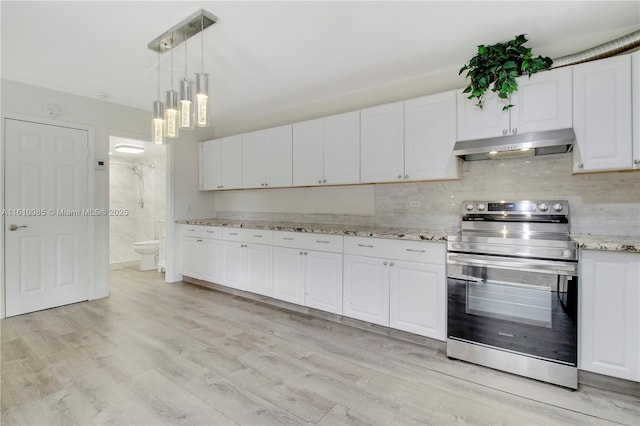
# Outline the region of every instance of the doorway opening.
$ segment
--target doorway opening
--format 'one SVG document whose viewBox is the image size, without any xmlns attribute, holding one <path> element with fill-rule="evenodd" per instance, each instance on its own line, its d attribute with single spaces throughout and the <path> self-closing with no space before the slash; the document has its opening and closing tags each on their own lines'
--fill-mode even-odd
<svg viewBox="0 0 640 426">
<path fill-rule="evenodd" d="M 111 269 L 134 266 L 144 270 L 156 270 L 160 272 L 165 270 L 166 262 L 165 250 L 167 187 L 167 150 L 165 145 L 158 145 L 147 141 L 110 136 L 109 141 L 109 205 L 110 209 L 109 228 L 109 263 Z"/>
</svg>

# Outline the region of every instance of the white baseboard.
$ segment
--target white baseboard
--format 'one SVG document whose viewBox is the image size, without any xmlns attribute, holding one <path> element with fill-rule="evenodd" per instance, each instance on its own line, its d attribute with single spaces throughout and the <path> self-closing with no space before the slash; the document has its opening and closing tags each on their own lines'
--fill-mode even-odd
<svg viewBox="0 0 640 426">
<path fill-rule="evenodd" d="M 116 270 L 124 268 L 131 267 L 139 266 L 141 260 L 137 259 L 135 260 L 123 261 L 110 263 L 110 269 L 112 270 Z"/>
</svg>

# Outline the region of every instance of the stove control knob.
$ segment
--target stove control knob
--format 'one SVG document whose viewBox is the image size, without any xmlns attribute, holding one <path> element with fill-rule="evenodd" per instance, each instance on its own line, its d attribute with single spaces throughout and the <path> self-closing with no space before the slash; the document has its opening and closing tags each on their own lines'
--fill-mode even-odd
<svg viewBox="0 0 640 426">
<path fill-rule="evenodd" d="M 468 203 L 465 205 L 465 209 L 468 211 L 472 211 L 474 209 L 474 205 L 472 203 Z"/>
<path fill-rule="evenodd" d="M 566 249 L 564 250 L 563 251 L 563 256 L 564 258 L 568 258 L 571 257 L 572 253 L 570 250 Z"/>
<path fill-rule="evenodd" d="M 484 211 L 486 207 L 485 204 L 481 203 L 478 203 L 477 206 L 478 211 Z"/>
<path fill-rule="evenodd" d="M 553 210 L 556 212 L 561 212 L 563 209 L 563 205 L 559 203 L 557 203 L 553 205 Z"/>
<path fill-rule="evenodd" d="M 547 212 L 549 208 L 549 206 L 545 203 L 542 203 L 538 204 L 538 210 L 541 212 Z"/>
</svg>

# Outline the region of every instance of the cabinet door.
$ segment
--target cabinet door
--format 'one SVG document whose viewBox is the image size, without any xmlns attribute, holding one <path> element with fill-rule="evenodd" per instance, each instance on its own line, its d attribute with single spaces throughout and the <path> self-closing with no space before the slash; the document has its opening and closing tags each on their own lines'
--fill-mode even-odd
<svg viewBox="0 0 640 426">
<path fill-rule="evenodd" d="M 635 381 L 640 381 L 640 301 L 640 255 L 633 253 L 620 253 L 583 250 L 581 258 L 581 286 L 579 312 L 579 368 L 584 370 Z"/>
<path fill-rule="evenodd" d="M 183 275 L 195 278 L 201 278 L 201 248 L 200 239 L 196 237 L 182 237 L 182 258 L 181 273 Z"/>
<path fill-rule="evenodd" d="M 267 245 L 257 244 L 245 244 L 244 252 L 243 278 L 246 290 L 259 294 L 270 296 L 272 295 L 272 247 Z"/>
<path fill-rule="evenodd" d="M 404 181 L 404 114 L 403 103 L 399 102 L 361 110 L 361 183 L 399 181 Z"/>
<path fill-rule="evenodd" d="M 571 128 L 573 123 L 572 114 L 572 68 L 565 67 L 554 70 L 546 71 L 535 74 L 530 78 L 526 76 L 518 78 L 518 90 L 512 99 L 514 106 L 511 110 L 511 133 L 520 133 Z"/>
<path fill-rule="evenodd" d="M 220 162 L 219 166 L 220 170 L 220 181 L 221 189 L 234 189 L 242 187 L 242 145 L 241 136 L 232 136 L 219 140 L 220 146 Z"/>
<path fill-rule="evenodd" d="M 258 131 L 241 135 L 242 141 L 242 188 L 257 188 L 264 187 L 266 182 L 267 158 L 267 154 L 266 131 Z"/>
<path fill-rule="evenodd" d="M 273 262 L 272 275 L 273 297 L 277 299 L 300 305 L 305 305 L 305 279 L 306 259 L 303 255 L 303 251 L 299 249 L 295 249 L 278 247 L 274 247 L 272 256 Z"/>
<path fill-rule="evenodd" d="M 344 292 L 343 315 L 354 318 L 389 327 L 389 270 L 388 261 L 382 259 L 349 255 L 344 255 Z"/>
<path fill-rule="evenodd" d="M 343 255 L 340 253 L 332 253 L 312 251 L 305 251 L 306 264 L 305 279 L 305 305 L 310 307 L 337 314 L 342 314 L 343 298 L 343 284 L 342 280 L 343 272 Z"/>
<path fill-rule="evenodd" d="M 203 142 L 200 146 L 200 174 L 200 190 L 214 190 L 219 189 L 220 184 L 220 142 L 213 140 L 211 141 Z"/>
<path fill-rule="evenodd" d="M 203 238 L 200 244 L 201 256 L 201 275 L 203 280 L 215 283 L 219 283 L 221 279 L 221 249 L 222 241 L 213 239 Z"/>
<path fill-rule="evenodd" d="M 324 154 L 324 177 L 323 182 L 329 184 L 348 184 L 359 183 L 360 179 L 360 112 L 356 111 L 324 118 L 323 122 L 324 128 L 324 136 L 323 140 Z"/>
<path fill-rule="evenodd" d="M 446 340 L 446 283 L 445 266 L 401 261 L 395 261 L 390 268 L 390 327 L 440 340 Z"/>
<path fill-rule="evenodd" d="M 293 186 L 310 186 L 322 184 L 323 179 L 323 123 L 322 119 L 317 119 L 293 124 Z"/>
<path fill-rule="evenodd" d="M 459 161 L 453 154 L 453 148 L 456 141 L 456 91 L 452 91 L 416 99 L 405 102 L 405 174 L 408 180 L 447 179 L 459 178 Z"/>
<path fill-rule="evenodd" d="M 266 165 L 265 187 L 288 187 L 292 185 L 292 125 L 287 125 L 270 129 L 266 131 L 267 152 L 265 157 Z"/>
<path fill-rule="evenodd" d="M 458 90 L 457 97 L 457 140 L 470 140 L 501 136 L 509 133 L 510 126 L 509 119 L 509 113 L 502 110 L 504 103 L 499 97 L 492 92 L 487 92 L 486 99 L 482 109 L 476 106 L 477 100 L 473 100 L 467 99 L 467 95 Z"/>
<path fill-rule="evenodd" d="M 587 171 L 631 169 L 632 164 L 631 59 L 630 54 L 577 65 L 573 67 L 574 79 L 574 129 L 576 136 L 576 144 L 574 148 L 574 172 Z"/>
<path fill-rule="evenodd" d="M 221 284 L 233 288 L 244 290 L 243 273 L 243 244 L 239 242 L 224 241 L 222 244 L 222 275 Z"/>
</svg>

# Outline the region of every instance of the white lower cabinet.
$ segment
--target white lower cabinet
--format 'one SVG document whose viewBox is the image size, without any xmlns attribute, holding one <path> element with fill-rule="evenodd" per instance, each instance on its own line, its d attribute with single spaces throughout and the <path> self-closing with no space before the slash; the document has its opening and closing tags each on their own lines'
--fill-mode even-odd
<svg viewBox="0 0 640 426">
<path fill-rule="evenodd" d="M 306 260 L 303 255 L 303 250 L 283 247 L 273 247 L 273 266 L 272 270 L 273 294 L 273 298 L 300 305 L 304 305 L 305 287 Z"/>
<path fill-rule="evenodd" d="M 443 243 L 377 239 L 379 238 L 346 237 L 344 263 L 344 294 L 343 315 L 440 340 L 446 340 L 446 281 L 445 262 L 446 248 Z"/>
<path fill-rule="evenodd" d="M 581 253 L 581 275 L 579 314 L 579 369 L 634 381 L 640 381 L 640 308 L 640 254 L 584 250 Z"/>
<path fill-rule="evenodd" d="M 244 290 L 245 288 L 243 278 L 243 252 L 244 244 L 239 242 L 231 241 L 224 241 L 222 245 L 222 268 L 223 272 L 220 284 L 237 289 Z"/>
<path fill-rule="evenodd" d="M 446 285 L 446 273 L 444 264 L 439 265 L 397 261 L 390 269 L 389 327 L 441 340 L 446 340 Z"/>
<path fill-rule="evenodd" d="M 342 314 L 342 254 L 281 247 L 273 247 L 273 298 L 337 314 Z"/>
<path fill-rule="evenodd" d="M 233 241 L 224 241 L 222 244 L 222 255 L 223 271 L 221 284 L 230 287 L 268 296 L 272 296 L 271 279 L 271 257 L 272 247 L 268 245 L 244 243 Z"/>
<path fill-rule="evenodd" d="M 389 261 L 378 258 L 349 255 L 344 255 L 344 292 L 343 315 L 353 318 L 389 327 Z"/>
<path fill-rule="evenodd" d="M 183 236 L 181 241 L 182 245 L 182 258 L 181 273 L 184 275 L 196 278 L 200 278 L 201 272 L 201 259 L 200 246 L 199 242 L 201 239 L 197 237 Z"/>
<path fill-rule="evenodd" d="M 343 283 L 342 279 L 343 271 L 343 257 L 341 253 L 332 253 L 312 251 L 305 251 L 306 264 L 305 267 L 305 305 L 314 308 L 337 314 L 342 314 L 343 302 Z"/>
<path fill-rule="evenodd" d="M 197 227 L 194 226 L 183 229 L 181 238 L 182 250 L 181 272 L 183 275 L 212 282 L 218 282 L 221 276 L 221 265 L 220 261 L 222 241 L 213 237 L 218 237 L 219 231 L 212 227 Z"/>
<path fill-rule="evenodd" d="M 445 339 L 446 298 L 445 245 L 441 243 L 293 232 L 257 230 L 246 228 L 224 228 L 188 225 L 182 228 L 182 257 L 181 270 L 183 275 L 266 296 L 292 303 L 385 326 L 441 340 Z"/>
</svg>

